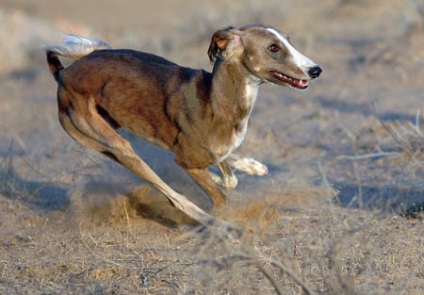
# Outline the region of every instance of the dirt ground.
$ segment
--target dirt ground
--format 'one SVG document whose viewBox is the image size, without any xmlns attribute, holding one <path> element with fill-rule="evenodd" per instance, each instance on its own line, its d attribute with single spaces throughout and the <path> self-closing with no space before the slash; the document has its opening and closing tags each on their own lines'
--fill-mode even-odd
<svg viewBox="0 0 424 295">
<path fill-rule="evenodd" d="M 230 1 L 100 1 L 0 0 L 0 294 L 417 294 L 424 294 L 424 231 L 422 213 L 424 206 L 424 130 L 423 126 L 424 70 L 424 3 L 420 0 L 342 0 Z M 237 173 L 239 184 L 237 190 L 227 191 L 229 205 L 213 214 L 244 229 L 244 235 L 236 241 L 228 241 L 218 232 L 206 232 L 173 208 L 161 194 L 127 171 L 102 156 L 81 147 L 66 135 L 57 121 L 56 85 L 46 66 L 42 44 L 60 42 L 64 31 L 105 40 L 114 47 L 131 48 L 155 53 L 183 65 L 211 70 L 206 53 L 211 34 L 219 28 L 260 22 L 272 25 L 288 33 L 295 46 L 323 66 L 324 74 L 306 91 L 299 92 L 271 85 L 262 86 L 240 153 L 254 157 L 269 166 L 270 174 L 261 178 Z M 137 152 L 174 188 L 202 207 L 210 207 L 206 197 L 173 161 L 173 156 L 127 134 Z"/>
</svg>

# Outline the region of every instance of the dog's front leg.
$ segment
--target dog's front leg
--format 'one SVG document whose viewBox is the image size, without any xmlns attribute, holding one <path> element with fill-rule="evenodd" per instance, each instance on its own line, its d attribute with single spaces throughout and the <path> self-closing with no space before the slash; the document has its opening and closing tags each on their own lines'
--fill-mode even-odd
<svg viewBox="0 0 424 295">
<path fill-rule="evenodd" d="M 268 174 L 268 168 L 263 164 L 256 160 L 252 158 L 243 157 L 236 154 L 231 154 L 224 160 L 220 162 L 217 166 L 221 172 L 222 176 L 220 176 L 212 172 L 210 174 L 214 182 L 222 186 L 227 189 L 236 189 L 238 182 L 238 180 L 231 168 L 232 167 L 237 170 L 244 172 L 250 175 L 262 176 Z"/>
<path fill-rule="evenodd" d="M 208 168 L 184 168 L 189 174 L 197 183 L 208 195 L 212 199 L 214 206 L 218 207 L 224 205 L 226 202 L 226 197 L 224 193 L 219 188 L 211 176 Z"/>
<path fill-rule="evenodd" d="M 250 175 L 254 175 L 261 176 L 268 174 L 268 170 L 267 166 L 252 158 L 244 157 L 241 156 L 236 154 L 230 154 L 226 159 L 225 161 L 231 166 L 235 169 L 238 170 L 242 171 Z"/>
<path fill-rule="evenodd" d="M 227 189 L 235 189 L 238 183 L 238 180 L 234 174 L 229 164 L 225 159 L 216 165 L 219 169 L 222 175 L 223 176 L 220 176 L 210 171 L 210 175 L 213 181 L 219 185 L 220 185 Z"/>
</svg>

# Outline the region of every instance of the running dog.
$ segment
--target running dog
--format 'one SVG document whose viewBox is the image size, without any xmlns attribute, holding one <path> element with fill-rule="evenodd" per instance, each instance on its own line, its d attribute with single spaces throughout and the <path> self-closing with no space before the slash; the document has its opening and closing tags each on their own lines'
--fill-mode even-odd
<svg viewBox="0 0 424 295">
<path fill-rule="evenodd" d="M 59 119 L 62 126 L 71 137 L 84 146 L 98 151 L 124 166 L 160 190 L 172 204 L 189 216 L 206 225 L 214 218 L 167 185 L 134 151 L 128 141 L 119 135 L 117 129 L 126 128 L 140 138 L 170 151 L 175 155 L 175 159 L 210 197 L 216 206 L 224 204 L 227 198 L 217 185 L 235 189 L 237 181 L 232 168 L 256 175 L 267 174 L 266 166 L 250 158 L 244 158 L 232 153 L 243 141 L 247 132 L 248 122 L 260 85 L 267 82 L 296 89 L 306 89 L 323 71 L 317 64 L 294 48 L 285 34 L 274 28 L 263 25 L 250 25 L 239 28 L 229 27 L 215 32 L 212 36 L 208 52 L 210 60 L 214 65 L 212 73 L 202 70 L 183 67 L 156 55 L 127 49 L 112 49 L 105 42 L 69 35 L 63 45 L 50 45 L 45 47 L 49 67 L 58 85 L 58 97 Z M 65 69 L 60 60 L 60 56 L 78 59 Z M 211 174 L 208 167 L 215 164 L 223 175 Z"/>
</svg>

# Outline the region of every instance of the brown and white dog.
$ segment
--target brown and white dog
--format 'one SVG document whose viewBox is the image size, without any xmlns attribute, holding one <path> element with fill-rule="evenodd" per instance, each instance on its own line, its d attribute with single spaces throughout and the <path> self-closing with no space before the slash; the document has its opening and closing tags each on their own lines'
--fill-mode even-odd
<svg viewBox="0 0 424 295">
<path fill-rule="evenodd" d="M 231 153 L 241 145 L 246 134 L 249 118 L 261 84 L 268 82 L 297 89 L 306 89 L 310 81 L 318 77 L 322 71 L 317 64 L 297 51 L 291 44 L 286 35 L 274 28 L 262 25 L 249 25 L 238 29 L 230 27 L 218 31 L 213 34 L 208 52 L 209 58 L 214 63 L 213 72 L 182 67 L 159 56 L 127 49 L 111 49 L 105 42 L 68 35 L 63 45 L 46 46 L 47 61 L 51 71 L 58 84 L 59 120 L 64 129 L 71 137 L 84 146 L 101 152 L 130 170 L 156 187 L 180 210 L 203 224 L 209 224 L 213 218 L 182 195 L 176 192 L 158 177 L 143 160 L 136 155 L 129 142 L 118 134 L 117 129 L 125 128 L 141 138 L 174 153 L 176 162 L 184 168 L 210 197 L 215 205 L 225 204 L 226 198 L 216 183 L 232 189 L 238 184 L 231 167 L 260 176 L 267 173 L 267 167 L 250 158 L 244 158 Z M 65 69 L 59 60 L 59 56 L 79 59 Z M 218 176 L 209 172 L 209 165 L 217 165 L 223 176 Z"/>
</svg>

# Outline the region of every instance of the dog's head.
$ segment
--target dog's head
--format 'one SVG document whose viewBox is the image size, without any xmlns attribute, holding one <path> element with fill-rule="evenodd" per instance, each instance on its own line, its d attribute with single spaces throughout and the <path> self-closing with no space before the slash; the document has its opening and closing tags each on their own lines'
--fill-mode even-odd
<svg viewBox="0 0 424 295">
<path fill-rule="evenodd" d="M 298 89 L 306 89 L 309 85 L 309 81 L 315 79 L 321 74 L 322 70 L 316 63 L 296 50 L 290 42 L 288 36 L 274 28 L 262 25 L 249 25 L 238 29 L 231 27 L 225 28 L 214 33 L 212 37 L 208 52 L 209 57 L 212 63 L 217 59 L 227 62 L 237 62 L 242 66 L 246 68 L 248 72 L 263 82 L 269 82 Z"/>
</svg>

